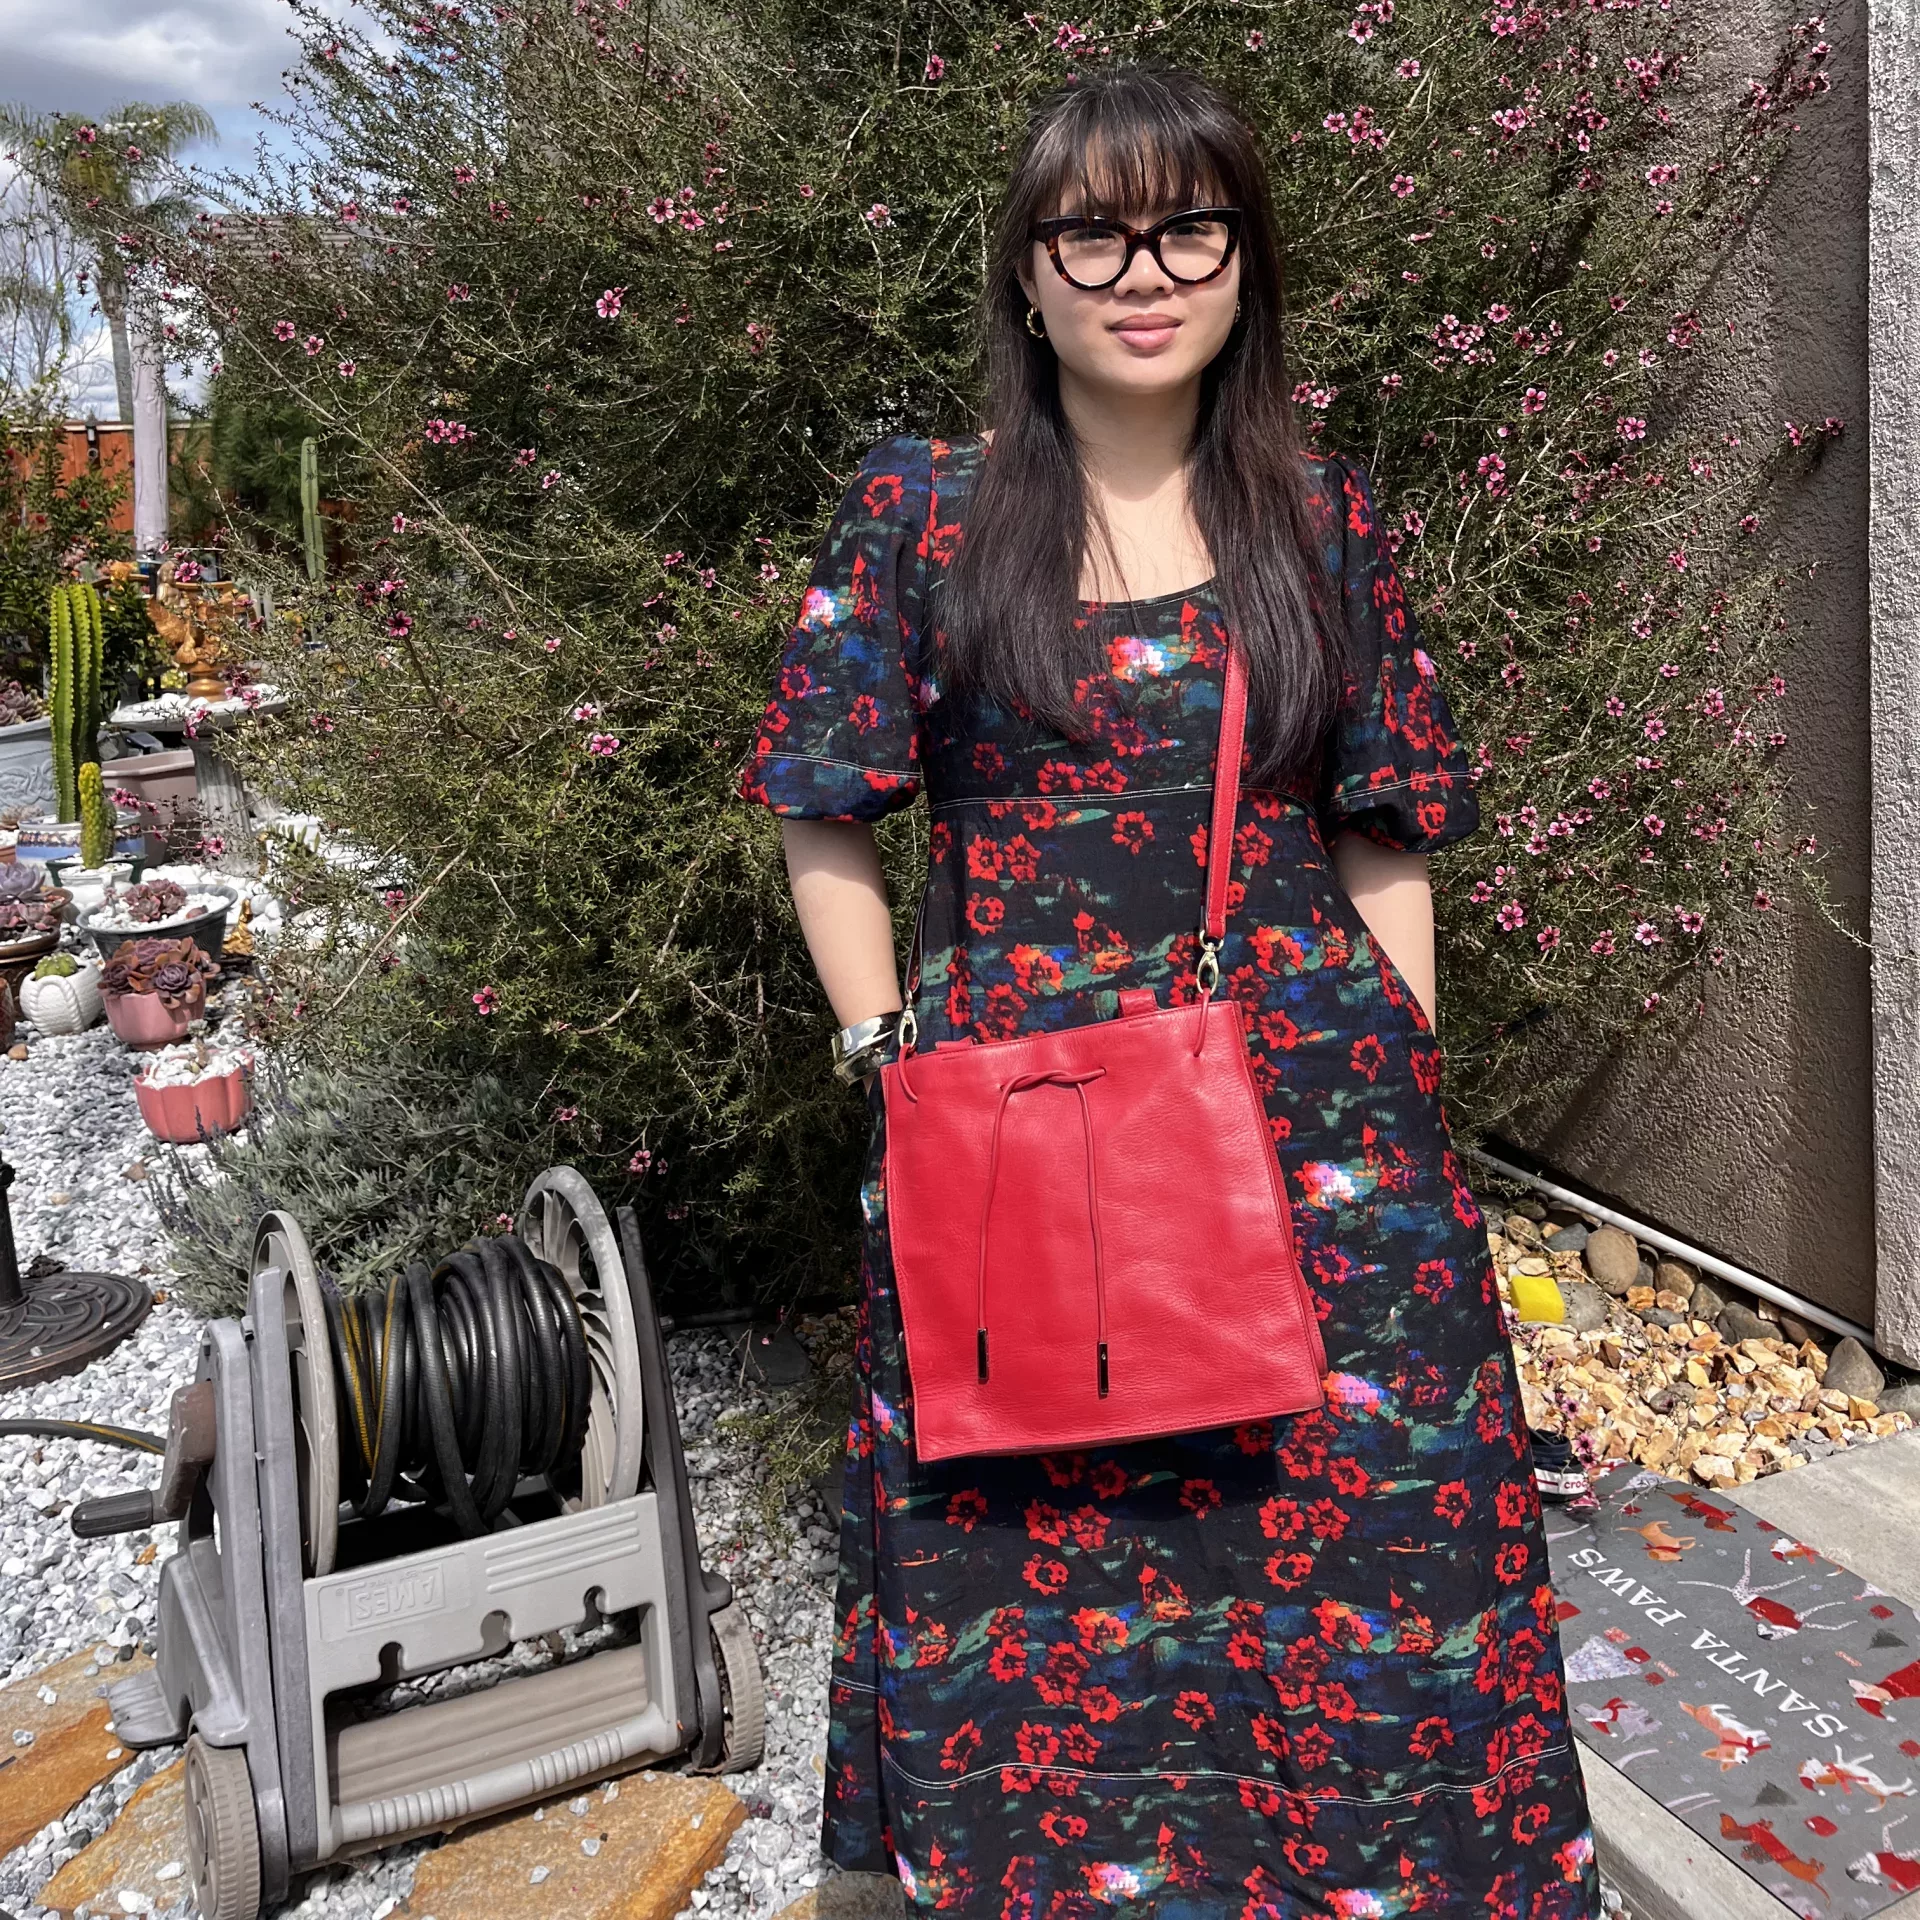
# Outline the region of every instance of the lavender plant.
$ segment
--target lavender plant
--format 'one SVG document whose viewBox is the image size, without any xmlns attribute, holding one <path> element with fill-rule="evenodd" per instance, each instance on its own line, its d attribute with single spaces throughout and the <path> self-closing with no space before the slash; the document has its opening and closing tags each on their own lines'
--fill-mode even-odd
<svg viewBox="0 0 1920 1920">
<path fill-rule="evenodd" d="M 263 548 L 250 564 L 298 614 L 255 638 L 291 711 L 248 732 L 253 777 L 367 849 L 380 897 L 314 861 L 295 881 L 324 937 L 285 949 L 272 978 L 283 1026 L 333 1048 L 395 1036 L 456 1068 L 497 1067 L 596 1172 L 636 1183 L 670 1273 L 700 1281 L 737 1266 L 760 1288 L 844 1272 L 847 1183 L 864 1116 L 819 1070 L 827 1017 L 788 911 L 775 837 L 730 794 L 815 537 L 862 448 L 880 433 L 973 425 L 972 309 L 991 194 L 1033 97 L 1102 61 L 1147 58 L 1201 68 L 1230 85 L 1269 141 L 1289 244 L 1298 404 L 1309 437 L 1367 462 L 1416 611 L 1471 742 L 1489 831 L 1436 863 L 1456 1125 L 1470 1133 L 1517 1097 L 1516 1050 L 1558 1035 L 1606 1043 L 1727 954 L 1779 896 L 1793 849 L 1781 781 L 1783 617 L 1765 539 L 1783 489 L 1805 483 L 1840 421 L 1693 420 L 1688 398 L 1739 339 L 1715 292 L 1803 110 L 1828 84 L 1817 17 L 1726 86 L 1695 71 L 1704 0 L 1461 9 L 1438 0 L 1362 0 L 1059 17 L 981 7 L 750 1 L 724 12 L 573 0 L 468 8 L 372 0 L 355 25 L 295 0 L 302 55 L 281 140 L 250 175 L 204 183 L 215 203 L 190 242 L 149 235 L 147 270 L 199 305 L 224 395 L 311 422 L 330 491 L 353 501 L 351 549 L 321 582 Z M 904 876 L 918 838 L 911 817 L 891 829 Z"/>
</svg>

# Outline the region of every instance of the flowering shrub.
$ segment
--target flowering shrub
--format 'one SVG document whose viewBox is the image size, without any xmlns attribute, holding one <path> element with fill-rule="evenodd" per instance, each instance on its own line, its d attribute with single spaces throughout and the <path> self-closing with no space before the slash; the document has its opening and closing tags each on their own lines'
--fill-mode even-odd
<svg viewBox="0 0 1920 1920">
<path fill-rule="evenodd" d="M 364 33 L 306 4 L 290 136 L 164 262 L 199 302 L 221 385 L 314 421 L 328 495 L 353 500 L 356 549 L 318 591 L 283 574 L 276 595 L 303 617 L 259 637 L 290 712 L 250 730 L 255 777 L 351 836 L 378 868 L 378 893 L 315 864 L 299 885 L 331 936 L 286 946 L 275 977 L 280 1019 L 330 1045 L 395 1033 L 451 1062 L 490 1062 L 609 1188 L 639 1182 L 651 1237 L 679 1276 L 743 1267 L 755 1286 L 844 1275 L 850 1174 L 865 1116 L 822 1072 L 828 1018 L 789 911 L 773 828 L 729 798 L 814 541 L 860 451 L 881 433 L 972 425 L 971 315 L 986 207 L 1031 98 L 1099 61 L 1149 55 L 1224 79 L 1268 138 L 1289 243 L 1298 405 L 1309 437 L 1367 462 L 1412 601 L 1474 750 L 1488 831 L 1436 863 L 1455 1120 L 1468 1130 L 1507 1108 L 1530 1033 L 1608 1038 L 1729 949 L 1781 886 L 1781 618 L 1763 553 L 1770 501 L 1812 467 L 1840 422 L 1696 421 L 1686 401 L 1739 334 L 1714 289 L 1804 104 L 1826 86 L 1818 20 L 1796 29 L 1723 99 L 1693 78 L 1689 35 L 1705 0 L 1467 9 L 1438 0 L 1186 9 L 1175 20 L 1044 16 L 962 5 L 642 9 L 622 0 L 535 0 L 491 10 L 373 0 Z M 910 864 L 917 827 L 891 822 L 891 852 Z"/>
</svg>

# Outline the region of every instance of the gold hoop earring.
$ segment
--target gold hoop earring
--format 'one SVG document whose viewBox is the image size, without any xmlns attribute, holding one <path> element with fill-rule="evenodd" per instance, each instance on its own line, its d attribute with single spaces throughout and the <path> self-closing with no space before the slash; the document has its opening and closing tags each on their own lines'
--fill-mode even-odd
<svg viewBox="0 0 1920 1920">
<path fill-rule="evenodd" d="M 1039 323 L 1038 309 L 1030 304 L 1027 309 L 1025 323 L 1027 330 L 1034 338 L 1046 338 L 1044 325 Z"/>
<path fill-rule="evenodd" d="M 1242 318 L 1242 302 L 1237 296 L 1234 316 L 1234 320 L 1237 324 Z"/>
</svg>

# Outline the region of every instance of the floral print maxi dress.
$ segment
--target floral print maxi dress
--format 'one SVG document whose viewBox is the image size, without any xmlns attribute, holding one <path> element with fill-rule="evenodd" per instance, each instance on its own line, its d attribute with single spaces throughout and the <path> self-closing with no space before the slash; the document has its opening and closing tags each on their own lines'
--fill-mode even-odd
<svg viewBox="0 0 1920 1920">
<path fill-rule="evenodd" d="M 846 1453 L 823 1846 L 842 1868 L 897 1873 L 917 1907 L 1017 1920 L 1136 1914 L 1171 1920 L 1427 1915 L 1566 1920 L 1598 1912 L 1592 1842 L 1572 1743 L 1537 1494 L 1481 1216 L 1450 1141 L 1440 1095 L 1442 1052 L 1416 1001 L 1336 880 L 1326 846 L 1347 828 L 1398 849 L 1437 848 L 1474 830 L 1478 811 L 1446 704 L 1416 634 L 1361 471 L 1332 456 L 1310 463 L 1311 492 L 1361 667 L 1312 781 L 1242 797 L 1221 986 L 1240 1000 L 1329 1366 L 1323 1411 L 1070 1453 L 916 1461 L 913 1398 L 888 1250 L 883 1107 L 873 1091 L 854 1413 Z M 871 452 L 823 543 L 741 791 L 785 816 L 869 821 L 927 794 L 932 819 L 917 1006 L 921 1041 L 1034 1033 L 1113 1014 L 1119 989 L 1151 986 L 1167 1005 L 1193 999 L 1205 842 L 1224 663 L 1223 619 L 1207 588 L 1083 614 L 1109 632 L 1109 673 L 1083 690 L 1093 739 L 1077 747 L 984 700 L 961 710 L 941 694 L 938 581 L 961 536 L 967 483 L 986 451 L 972 438 L 886 441 Z"/>
</svg>

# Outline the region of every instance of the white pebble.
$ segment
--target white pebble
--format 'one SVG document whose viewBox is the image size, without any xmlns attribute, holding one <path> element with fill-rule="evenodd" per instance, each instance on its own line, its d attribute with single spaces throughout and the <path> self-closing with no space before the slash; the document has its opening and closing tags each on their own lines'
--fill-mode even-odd
<svg viewBox="0 0 1920 1920">
<path fill-rule="evenodd" d="M 582 1852 L 589 1857 L 595 1857 L 601 1849 L 601 1840 L 596 1836 L 590 1836 L 583 1839 L 581 1843 Z"/>
<path fill-rule="evenodd" d="M 144 1892 L 128 1889 L 120 1889 L 116 1895 L 117 1901 L 122 1911 L 129 1914 L 136 1914 L 150 1912 L 152 1903 Z"/>
<path fill-rule="evenodd" d="M 43 1684 L 37 1690 L 37 1698 L 44 1704 L 51 1705 L 57 1703 L 58 1695 L 56 1690 Z"/>
<path fill-rule="evenodd" d="M 15 1729 L 12 1734 L 12 1742 L 15 1747 L 24 1749 L 30 1747 L 34 1744 L 35 1736 L 32 1731 L 23 1729 Z"/>
<path fill-rule="evenodd" d="M 176 1860 L 168 1862 L 156 1871 L 156 1879 L 164 1882 L 176 1879 L 182 1875 L 184 1868 L 182 1862 Z"/>
<path fill-rule="evenodd" d="M 577 1817 L 585 1815 L 589 1808 L 589 1800 L 584 1796 L 579 1796 L 569 1802 L 569 1811 Z"/>
<path fill-rule="evenodd" d="M 550 1869 L 543 1864 L 532 1868 L 530 1875 L 530 1885 L 540 1885 L 550 1876 Z"/>
</svg>

